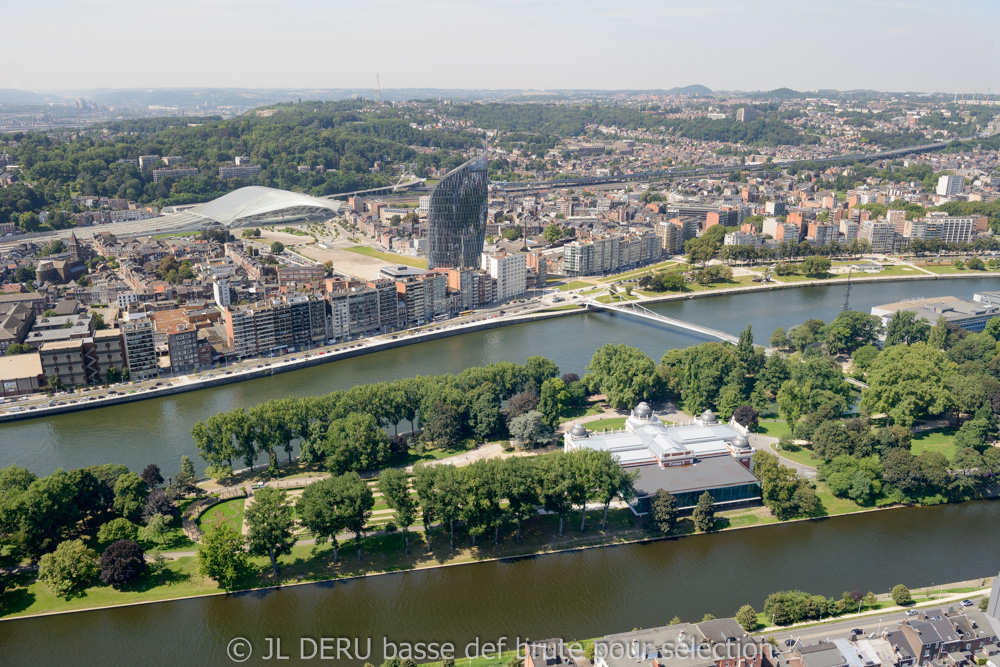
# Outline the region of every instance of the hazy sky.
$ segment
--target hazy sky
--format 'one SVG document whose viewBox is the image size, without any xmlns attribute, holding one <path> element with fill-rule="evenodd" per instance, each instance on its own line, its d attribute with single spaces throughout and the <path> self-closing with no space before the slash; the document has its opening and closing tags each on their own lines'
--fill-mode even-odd
<svg viewBox="0 0 1000 667">
<path fill-rule="evenodd" d="M 699 83 L 714 89 L 764 90 L 779 87 L 940 91 L 1000 89 L 1000 2 L 994 0 L 341 0 L 89 0 L 0 0 L 0 52 L 6 65 L 0 72 L 0 87 L 36 90 L 142 87 L 373 87 L 378 72 L 383 88 L 662 88 Z"/>
</svg>

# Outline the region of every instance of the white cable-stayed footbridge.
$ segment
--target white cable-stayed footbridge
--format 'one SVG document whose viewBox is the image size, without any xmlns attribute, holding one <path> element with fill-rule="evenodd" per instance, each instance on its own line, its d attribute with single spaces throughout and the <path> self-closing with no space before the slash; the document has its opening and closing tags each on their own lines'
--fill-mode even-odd
<svg viewBox="0 0 1000 667">
<path fill-rule="evenodd" d="M 653 322 L 676 328 L 693 332 L 734 344 L 738 344 L 738 337 L 728 333 L 700 325 L 667 317 L 644 307 L 631 298 L 614 291 L 608 286 L 596 292 L 588 294 L 588 298 L 583 304 L 586 309 L 601 310 L 633 316 L 648 322 Z M 606 302 L 599 301 L 603 297 L 607 297 Z"/>
</svg>

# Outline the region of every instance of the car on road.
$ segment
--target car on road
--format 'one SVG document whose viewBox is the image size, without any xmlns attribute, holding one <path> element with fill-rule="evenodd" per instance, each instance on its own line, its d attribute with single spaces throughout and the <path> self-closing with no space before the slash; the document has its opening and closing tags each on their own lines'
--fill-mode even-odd
<svg viewBox="0 0 1000 667">
<path fill-rule="evenodd" d="M 968 607 L 973 606 L 974 603 L 970 600 L 966 599 L 961 602 L 962 607 Z"/>
<path fill-rule="evenodd" d="M 904 616 L 910 617 L 913 616 L 917 615 L 919 613 L 918 610 L 912 609 L 910 609 L 905 612 Z"/>
<path fill-rule="evenodd" d="M 794 646 L 797 642 L 794 638 L 790 638 L 785 640 L 784 644 L 786 645 L 784 646 L 790 647 Z"/>
<path fill-rule="evenodd" d="M 856 628 L 852 630 L 852 634 L 859 635 L 857 636 L 861 636 L 864 634 L 864 630 L 860 628 Z"/>
</svg>

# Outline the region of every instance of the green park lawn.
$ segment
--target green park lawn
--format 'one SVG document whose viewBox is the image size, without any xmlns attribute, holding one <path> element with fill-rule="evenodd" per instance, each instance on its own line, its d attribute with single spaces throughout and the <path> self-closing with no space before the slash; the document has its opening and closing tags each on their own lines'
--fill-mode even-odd
<svg viewBox="0 0 1000 667">
<path fill-rule="evenodd" d="M 766 421 L 760 420 L 758 424 L 758 433 L 770 437 L 778 438 L 791 436 L 791 430 L 787 422 L 783 420 Z"/>
<path fill-rule="evenodd" d="M 800 464 L 809 466 L 816 467 L 823 462 L 815 457 L 811 449 L 804 447 L 800 447 L 796 450 L 788 450 L 784 449 L 778 450 L 783 457 Z"/>
<path fill-rule="evenodd" d="M 394 264 L 400 264 L 423 269 L 427 269 L 427 260 L 423 258 L 407 256 L 379 251 L 366 246 L 355 246 L 346 249 L 347 251 L 371 257 Z"/>
<path fill-rule="evenodd" d="M 161 600 L 179 597 L 188 597 L 220 592 L 215 582 L 199 574 L 196 558 L 190 556 L 167 562 L 161 573 L 147 570 L 136 582 L 119 590 L 108 586 L 100 585 L 90 587 L 68 600 L 52 594 L 45 584 L 32 580 L 36 574 L 14 575 L 5 595 L 4 616 L 19 616 L 40 613 L 62 612 L 95 607 Z M 21 584 L 14 588 L 13 583 Z"/>
<path fill-rule="evenodd" d="M 598 297 L 597 301 L 601 303 L 606 303 L 619 302 L 623 300 L 628 301 L 634 301 L 639 299 L 639 297 L 635 295 L 628 295 L 623 291 L 613 297 L 609 295 Z"/>
<path fill-rule="evenodd" d="M 668 261 L 614 275 L 599 279 L 601 283 L 608 283 L 637 278 L 650 273 L 673 270 L 689 266 L 673 261 Z"/>
<path fill-rule="evenodd" d="M 883 276 L 896 276 L 919 275 L 924 272 L 909 266 L 899 265 L 886 265 L 880 273 L 874 275 Z"/>
<path fill-rule="evenodd" d="M 772 280 L 779 282 L 786 283 L 806 281 L 817 280 L 825 280 L 836 277 L 846 277 L 846 274 L 841 276 L 827 272 L 818 276 L 808 276 L 798 272 L 796 272 L 791 274 L 782 276 L 772 273 L 771 276 Z"/>
<path fill-rule="evenodd" d="M 573 406 L 566 409 L 560 416 L 560 422 L 564 422 L 594 415 L 600 414 L 603 410 L 600 404 L 595 402 L 584 406 Z"/>
<path fill-rule="evenodd" d="M 200 528 L 206 532 L 220 525 L 225 524 L 230 526 L 240 533 L 242 526 L 245 500 L 242 496 L 215 505 L 204 512 L 199 518 L 198 523 Z"/>
<path fill-rule="evenodd" d="M 625 416 L 620 418 L 610 418 L 592 421 L 583 424 L 588 430 L 593 431 L 610 430 L 615 429 L 615 430 L 623 428 L 626 420 Z"/>
<path fill-rule="evenodd" d="M 945 456 L 949 461 L 953 458 L 957 448 L 954 443 L 954 436 L 958 429 L 954 427 L 944 427 L 914 435 L 911 445 L 911 451 L 915 456 L 927 451 L 934 451 L 939 452 Z"/>
<path fill-rule="evenodd" d="M 572 281 L 558 286 L 557 289 L 560 291 L 566 291 L 589 287 L 591 284 L 586 282 L 580 281 Z"/>
<path fill-rule="evenodd" d="M 928 271 L 939 274 L 966 274 L 972 277 L 984 275 L 988 271 L 972 270 L 964 267 L 960 269 L 956 268 L 954 264 L 954 260 L 949 262 L 938 264 L 923 264 L 913 263 Z"/>
</svg>

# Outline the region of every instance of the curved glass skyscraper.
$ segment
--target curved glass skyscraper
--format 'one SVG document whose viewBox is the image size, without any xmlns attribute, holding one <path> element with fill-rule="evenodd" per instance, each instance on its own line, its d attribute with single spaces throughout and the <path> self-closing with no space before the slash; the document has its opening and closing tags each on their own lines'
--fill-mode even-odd
<svg viewBox="0 0 1000 667">
<path fill-rule="evenodd" d="M 446 175 L 437 185 L 430 195 L 428 226 L 428 268 L 444 267 L 451 268 L 478 268 L 485 238 L 485 228 L 487 216 L 488 187 L 487 160 L 485 155 L 470 160 Z"/>
</svg>

